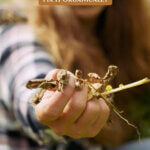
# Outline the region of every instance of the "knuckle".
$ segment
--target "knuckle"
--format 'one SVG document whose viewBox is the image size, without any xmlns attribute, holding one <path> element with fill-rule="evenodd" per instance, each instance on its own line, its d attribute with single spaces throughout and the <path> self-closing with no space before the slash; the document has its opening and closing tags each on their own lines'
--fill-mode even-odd
<svg viewBox="0 0 150 150">
<path fill-rule="evenodd" d="M 44 123 L 44 119 L 40 114 L 36 114 L 36 118 L 40 123 Z"/>
<path fill-rule="evenodd" d="M 44 118 L 43 113 L 40 113 L 42 112 L 37 110 L 39 110 L 36 106 L 35 110 L 35 114 L 37 119 L 40 123 L 44 123 L 45 117 Z"/>
<path fill-rule="evenodd" d="M 69 105 L 71 111 L 72 110 L 79 112 L 82 111 L 84 107 L 84 103 L 80 102 L 81 103 L 77 102 L 79 103 L 75 102 L 70 103 L 70 107 Z"/>
<path fill-rule="evenodd" d="M 90 112 L 94 114 L 100 113 L 100 109 L 99 105 L 96 105 L 98 104 L 94 102 L 94 99 L 92 103 L 92 101 L 90 102 L 88 102 L 87 110 L 88 108 Z"/>
<path fill-rule="evenodd" d="M 51 127 L 52 130 L 58 135 L 64 135 L 64 131 L 61 129 L 57 127 L 56 129 L 56 127 L 54 128 Z"/>
<path fill-rule="evenodd" d="M 69 90 L 63 89 L 65 90 L 61 91 L 61 97 L 71 97 L 69 96 L 73 93 L 72 92 L 69 88 Z"/>
<path fill-rule="evenodd" d="M 75 79 L 71 78 L 71 80 L 68 85 L 68 88 L 72 90 L 73 92 L 75 84 Z"/>
<path fill-rule="evenodd" d="M 70 76 L 69 79 L 69 83 L 67 87 L 69 88 L 67 89 L 71 89 L 69 90 L 74 91 L 75 84 L 75 80 L 74 77 Z"/>
<path fill-rule="evenodd" d="M 68 73 L 69 75 L 69 81 L 68 86 L 72 87 L 73 88 L 75 84 L 75 79 L 73 74 L 71 73 L 72 74 Z"/>
<path fill-rule="evenodd" d="M 38 107 L 39 106 L 35 107 L 35 112 L 37 120 L 41 123 L 46 123 L 44 122 L 49 120 L 50 121 L 56 120 L 59 116 L 54 109 L 50 109 L 49 107 L 42 108 L 44 107 L 40 108 L 42 107 L 38 108 Z"/>
<path fill-rule="evenodd" d="M 50 120 L 56 120 L 58 118 L 58 114 L 52 109 L 50 109 L 44 108 L 41 116 L 44 118 L 46 118 Z"/>
<path fill-rule="evenodd" d="M 96 132 L 91 132 L 88 137 L 92 137 L 91 138 L 95 137 L 98 133 Z"/>
<path fill-rule="evenodd" d="M 95 111 L 98 115 L 100 112 L 100 107 L 97 106 L 99 105 L 96 105 L 95 110 Z"/>
<path fill-rule="evenodd" d="M 46 113 L 47 118 L 49 118 L 51 120 L 55 120 L 60 116 L 54 111 L 50 111 Z"/>
<path fill-rule="evenodd" d="M 61 97 L 67 97 L 67 98 L 71 96 L 73 94 L 74 90 L 73 85 L 72 87 L 69 83 L 66 88 L 65 86 L 65 88 L 62 92 L 61 90 Z"/>
<path fill-rule="evenodd" d="M 81 135 L 82 132 L 81 131 L 83 130 L 79 129 L 77 126 L 75 127 L 71 130 L 69 131 L 68 136 L 73 137 L 71 138 L 77 139 L 82 137 L 82 133 Z"/>
<path fill-rule="evenodd" d="M 94 130 L 92 129 L 90 130 L 88 134 L 88 137 L 93 137 L 97 136 L 97 135 L 101 130 L 101 128 L 98 128 Z"/>
</svg>

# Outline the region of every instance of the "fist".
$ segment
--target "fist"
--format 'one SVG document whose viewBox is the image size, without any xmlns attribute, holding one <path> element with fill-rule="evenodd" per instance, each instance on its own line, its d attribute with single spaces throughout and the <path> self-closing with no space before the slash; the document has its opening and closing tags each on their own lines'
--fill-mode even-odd
<svg viewBox="0 0 150 150">
<path fill-rule="evenodd" d="M 86 84 L 85 84 L 81 90 L 76 90 L 75 87 L 75 80 L 73 76 L 74 75 L 69 72 L 68 72 L 70 75 L 68 84 L 61 92 L 57 91 L 47 90 L 44 94 L 43 98 L 39 104 L 35 106 L 35 113 L 37 118 L 39 122 L 46 125 L 53 130 L 56 134 L 61 135 L 65 135 L 74 138 L 84 138 L 93 137 L 97 135 L 103 127 L 105 124 L 109 116 L 109 108 L 103 99 L 94 99 L 89 101 L 87 100 L 88 88 Z M 45 79 L 56 79 L 57 75 L 57 74 L 60 70 L 56 69 L 49 72 Z"/>
</svg>

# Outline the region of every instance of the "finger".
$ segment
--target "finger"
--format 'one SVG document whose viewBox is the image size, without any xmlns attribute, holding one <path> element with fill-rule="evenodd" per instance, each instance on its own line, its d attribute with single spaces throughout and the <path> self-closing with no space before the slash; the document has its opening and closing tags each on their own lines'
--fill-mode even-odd
<svg viewBox="0 0 150 150">
<path fill-rule="evenodd" d="M 44 121 L 45 123 L 46 120 L 49 121 L 56 120 L 60 115 L 62 113 L 65 106 L 73 94 L 74 92 L 75 82 L 73 77 L 71 75 L 69 78 L 69 82 L 67 86 L 65 87 L 63 91 L 59 92 L 60 91 L 57 91 L 50 97 L 49 98 L 47 93 L 47 97 L 42 98 L 41 104 L 40 102 L 36 107 L 36 111 L 38 116 L 38 119 L 42 122 Z M 48 119 L 49 117 L 49 120 Z"/>
<path fill-rule="evenodd" d="M 78 120 L 77 120 L 75 124 L 73 124 L 71 131 L 70 129 L 70 134 L 74 133 L 73 134 L 72 137 L 78 138 L 79 137 L 84 137 L 85 135 L 85 138 L 91 125 L 95 122 L 99 115 L 100 111 L 99 105 L 98 104 L 98 100 L 96 99 L 90 101 L 88 101 L 85 109 L 85 110 Z"/>
<path fill-rule="evenodd" d="M 55 69 L 51 71 L 46 75 L 45 79 L 48 80 L 52 80 L 50 79 L 56 80 L 57 79 L 57 75 L 60 70 L 61 72 L 61 69 Z M 46 90 L 43 96 L 43 99 L 47 99 L 51 97 L 54 93 L 56 90 L 55 88 L 54 90 L 52 89 L 50 90 Z M 72 73 L 68 71 L 67 73 L 71 75 L 72 75 Z"/>
<path fill-rule="evenodd" d="M 61 116 L 55 121 L 54 121 L 52 126 L 55 128 L 59 128 L 59 127 L 61 123 L 61 127 L 65 130 L 69 129 L 69 128 L 80 116 L 83 112 L 86 106 L 87 98 L 87 92 L 88 90 L 87 85 L 85 85 L 82 90 L 76 90 L 73 95 L 72 97 L 65 107 L 65 108 Z"/>
<path fill-rule="evenodd" d="M 51 70 L 46 76 L 45 79 L 48 80 L 54 79 L 55 81 L 58 71 L 59 73 L 59 69 L 55 69 Z M 43 99 L 49 98 L 54 94 L 55 90 L 51 89 L 52 90 L 46 90 L 43 96 Z"/>
<path fill-rule="evenodd" d="M 51 70 L 46 76 L 45 79 L 48 80 L 54 79 L 55 80 L 57 76 L 57 73 L 61 70 L 59 69 L 55 69 Z"/>
<path fill-rule="evenodd" d="M 99 116 L 96 121 L 95 121 L 91 127 L 91 129 L 89 131 L 88 135 L 91 137 L 93 137 L 97 135 L 104 126 L 106 123 L 108 119 L 110 113 L 110 109 L 109 108 L 103 99 L 100 99 L 99 101 L 99 105 L 100 111 Z"/>
</svg>

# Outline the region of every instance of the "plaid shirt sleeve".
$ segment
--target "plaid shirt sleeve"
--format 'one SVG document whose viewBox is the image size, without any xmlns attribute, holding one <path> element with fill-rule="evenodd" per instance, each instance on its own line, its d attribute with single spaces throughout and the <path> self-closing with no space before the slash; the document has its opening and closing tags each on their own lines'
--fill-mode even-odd
<svg viewBox="0 0 150 150">
<path fill-rule="evenodd" d="M 13 114 L 15 119 L 24 133 L 30 137 L 34 139 L 41 144 L 50 144 L 57 141 L 65 141 L 64 137 L 57 135 L 48 128 L 41 124 L 37 121 L 34 112 L 34 107 L 29 104 L 29 100 L 37 90 L 30 90 L 26 89 L 25 85 L 28 80 L 36 78 L 43 78 L 51 69 L 55 68 L 52 62 L 52 58 L 50 56 L 37 41 L 34 36 L 30 27 L 24 24 L 19 24 L 17 25 L 13 24 L 8 25 L 4 25 L 0 27 L 0 92 L 1 100 L 7 109 L 6 110 Z"/>
</svg>

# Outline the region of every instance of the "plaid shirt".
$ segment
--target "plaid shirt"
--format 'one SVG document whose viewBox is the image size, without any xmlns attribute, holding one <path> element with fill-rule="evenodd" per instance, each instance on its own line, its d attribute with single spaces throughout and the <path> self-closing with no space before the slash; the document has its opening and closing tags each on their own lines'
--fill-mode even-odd
<svg viewBox="0 0 150 150">
<path fill-rule="evenodd" d="M 28 150 L 37 149 L 44 150 L 48 149 L 53 150 L 63 150 L 72 149 L 71 146 L 78 150 L 82 149 L 91 150 L 101 150 L 100 146 L 91 145 L 87 144 L 87 140 L 68 140 L 65 145 L 66 138 L 57 135 L 48 128 L 37 121 L 34 112 L 34 108 L 29 104 L 29 100 L 37 90 L 30 90 L 26 89 L 25 85 L 28 80 L 36 78 L 43 78 L 48 72 L 54 68 L 52 61 L 52 57 L 46 52 L 39 42 L 35 38 L 31 28 L 25 24 L 11 24 L 7 25 L 1 25 L 0 28 L 0 149 L 7 150 Z"/>
</svg>

